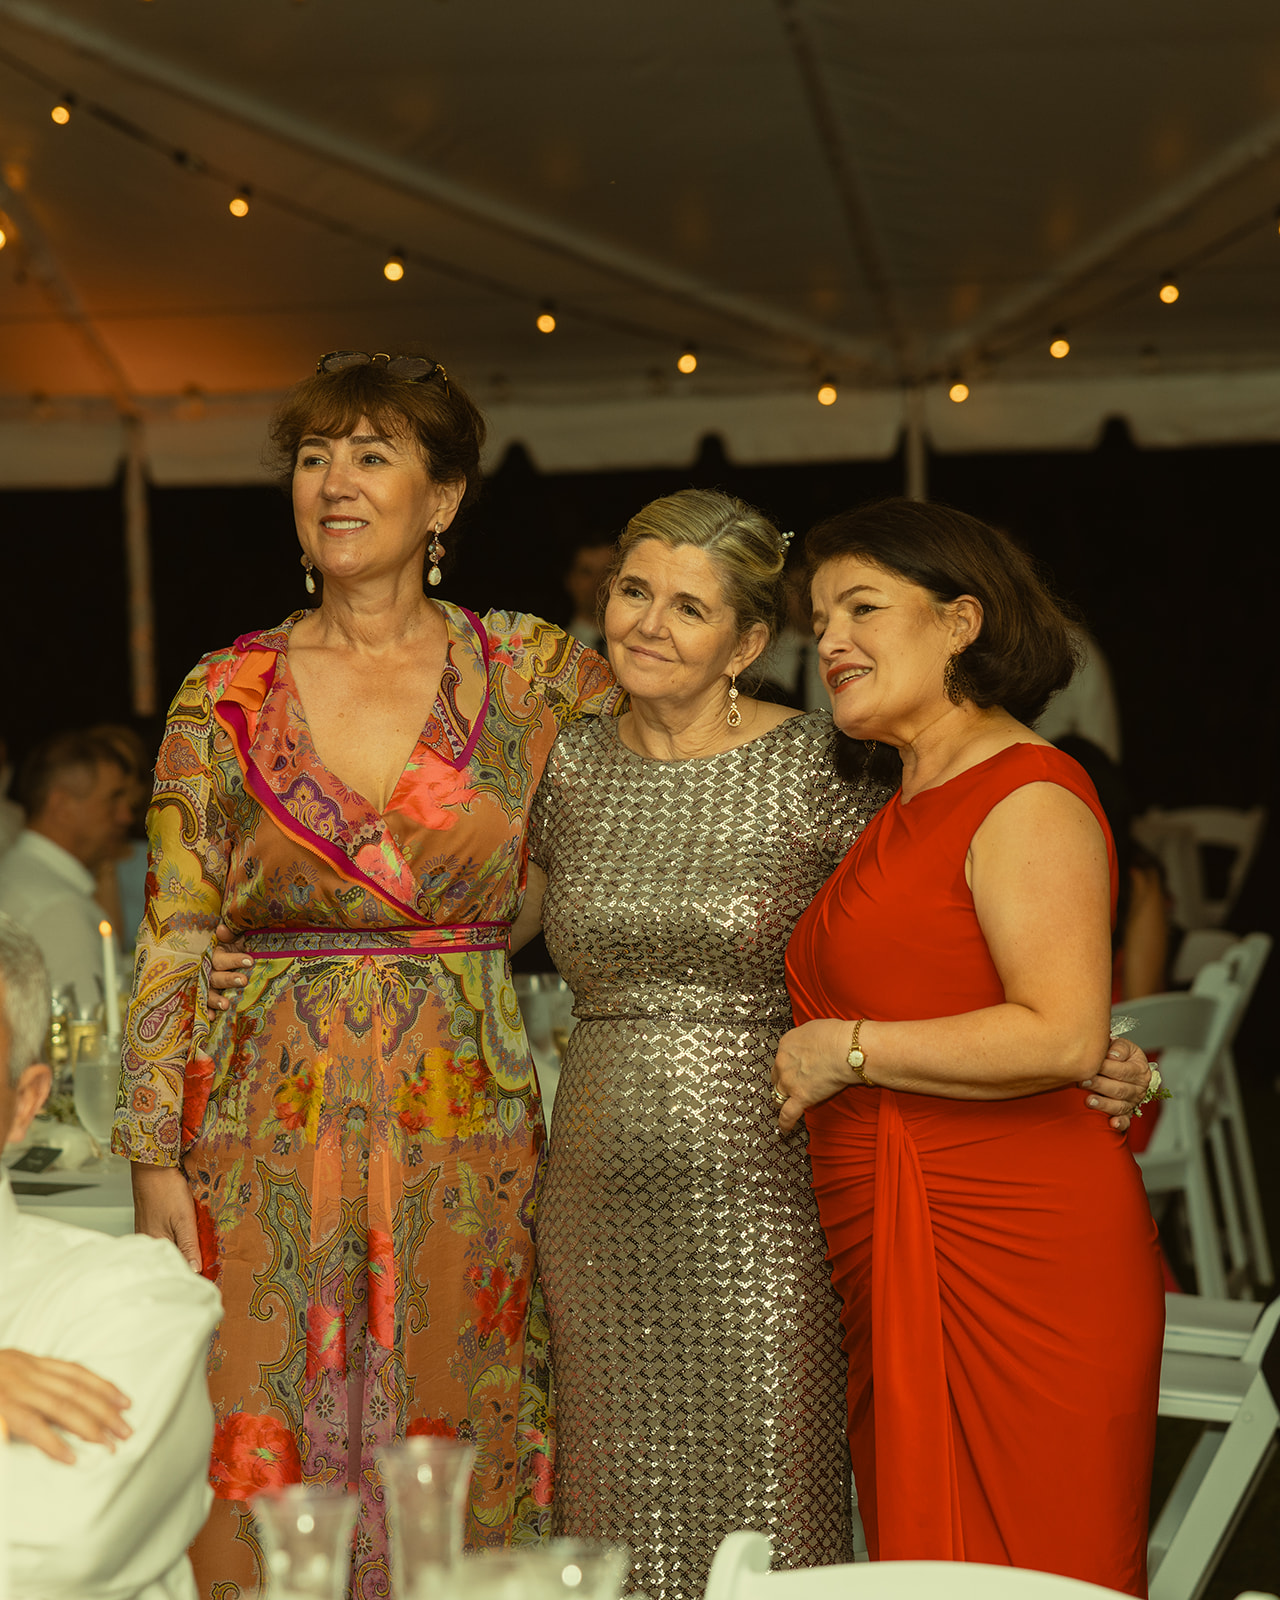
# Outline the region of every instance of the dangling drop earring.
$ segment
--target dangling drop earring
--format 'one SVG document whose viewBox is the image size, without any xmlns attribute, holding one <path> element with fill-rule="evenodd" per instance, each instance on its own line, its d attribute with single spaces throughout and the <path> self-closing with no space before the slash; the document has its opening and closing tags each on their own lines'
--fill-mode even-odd
<svg viewBox="0 0 1280 1600">
<path fill-rule="evenodd" d="M 427 581 L 432 587 L 440 585 L 442 576 L 439 563 L 446 553 L 443 545 L 440 539 L 441 525 L 437 522 L 429 552 L 432 564 L 427 573 Z"/>
<path fill-rule="evenodd" d="M 741 712 L 737 703 L 739 695 L 736 685 L 736 673 L 732 673 L 731 678 L 731 684 L 728 692 L 729 702 L 729 708 L 726 719 L 728 726 L 735 728 L 741 724 Z"/>
<path fill-rule="evenodd" d="M 316 592 L 316 585 L 313 573 L 314 562 L 305 554 L 299 558 L 305 570 L 304 584 L 307 592 L 313 596 Z"/>
</svg>

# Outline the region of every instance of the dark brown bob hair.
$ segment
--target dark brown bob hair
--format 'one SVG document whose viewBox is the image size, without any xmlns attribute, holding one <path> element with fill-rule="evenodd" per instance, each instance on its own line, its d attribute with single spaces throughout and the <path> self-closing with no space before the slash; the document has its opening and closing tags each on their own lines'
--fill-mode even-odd
<svg viewBox="0 0 1280 1600">
<path fill-rule="evenodd" d="M 810 574 L 830 561 L 853 556 L 924 588 L 939 606 L 970 594 L 982 604 L 983 618 L 980 633 L 957 662 L 957 675 L 965 696 L 981 708 L 1001 707 L 1027 725 L 1039 718 L 1050 698 L 1070 681 L 1079 661 L 1075 619 L 1051 592 L 1027 553 L 1005 533 L 949 506 L 894 497 L 830 517 L 812 528 L 805 541 L 805 554 Z"/>
<path fill-rule="evenodd" d="M 284 397 L 271 420 L 269 462 L 283 485 L 291 480 L 301 440 L 311 435 L 345 439 L 365 417 L 378 433 L 390 439 L 405 439 L 415 444 L 433 481 L 439 484 L 465 483 L 460 507 L 472 503 L 481 488 L 480 455 L 487 431 L 483 416 L 457 381 L 438 370 L 426 381 L 410 381 L 390 374 L 384 362 L 372 362 L 310 376 L 293 387 Z"/>
</svg>

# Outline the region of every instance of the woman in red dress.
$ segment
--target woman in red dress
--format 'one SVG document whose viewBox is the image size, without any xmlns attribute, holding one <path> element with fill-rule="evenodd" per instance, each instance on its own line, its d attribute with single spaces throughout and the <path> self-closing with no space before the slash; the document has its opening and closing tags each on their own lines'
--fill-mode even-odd
<svg viewBox="0 0 1280 1600">
<path fill-rule="evenodd" d="M 782 1038 L 774 1076 L 784 1130 L 806 1116 L 817 1197 L 836 1286 L 843 1297 L 851 1449 L 862 1514 L 873 1559 L 963 1559 L 1052 1571 L 1144 1596 L 1146 1527 L 1164 1316 L 1153 1220 L 1125 1136 L 1091 1110 L 1076 1086 L 1106 1045 L 1116 855 L 1088 777 L 1027 726 L 1073 669 L 1066 621 L 1022 552 L 1002 535 L 958 512 L 899 499 L 839 516 L 815 529 L 808 542 L 820 660 L 841 731 L 895 748 L 902 757 L 902 787 L 873 819 L 797 925 L 786 960 L 797 1027 Z M 1122 1383 L 1101 1357 L 1116 1336 L 1125 1351 Z"/>
</svg>

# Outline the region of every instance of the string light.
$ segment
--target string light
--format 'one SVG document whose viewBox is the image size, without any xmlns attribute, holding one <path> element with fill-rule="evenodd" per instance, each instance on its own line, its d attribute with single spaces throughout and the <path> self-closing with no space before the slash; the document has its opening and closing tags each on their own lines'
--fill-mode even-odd
<svg viewBox="0 0 1280 1600">
<path fill-rule="evenodd" d="M 696 369 L 698 364 L 697 356 L 691 344 L 687 345 L 678 358 L 676 364 L 679 371 L 686 375 L 692 374 Z"/>
<path fill-rule="evenodd" d="M 1070 344 L 1062 330 L 1056 330 L 1049 348 L 1049 354 L 1056 359 L 1064 359 L 1070 352 Z"/>
<path fill-rule="evenodd" d="M 4 248 L 7 242 L 7 235 L 4 229 L 0 226 L 0 251 Z"/>
<path fill-rule="evenodd" d="M 230 200 L 228 208 L 232 216 L 242 218 L 248 215 L 250 207 L 249 200 L 251 191 L 245 186 Z"/>
<path fill-rule="evenodd" d="M 403 279 L 405 270 L 400 251 L 394 249 L 383 267 L 383 275 L 388 281 L 397 282 Z"/>
<path fill-rule="evenodd" d="M 970 391 L 967 385 L 961 381 L 955 381 L 950 386 L 948 392 L 949 399 L 953 402 L 959 404 L 965 402 L 969 397 Z"/>
<path fill-rule="evenodd" d="M 824 406 L 832 406 L 838 398 L 838 391 L 833 377 L 828 377 L 823 379 L 817 392 L 817 401 Z"/>
<path fill-rule="evenodd" d="M 1159 291 L 1159 299 L 1166 304 L 1173 304 L 1179 299 L 1179 290 L 1172 274 L 1166 274 L 1163 279 Z"/>
<path fill-rule="evenodd" d="M 536 326 L 539 331 L 545 334 L 549 334 L 555 331 L 557 324 L 553 304 L 549 302 L 543 302 L 538 316 L 536 320 Z"/>
<path fill-rule="evenodd" d="M 68 105 L 64 103 L 59 103 L 52 108 L 50 114 L 52 120 L 60 126 L 65 125 L 71 120 L 71 111 Z"/>
</svg>

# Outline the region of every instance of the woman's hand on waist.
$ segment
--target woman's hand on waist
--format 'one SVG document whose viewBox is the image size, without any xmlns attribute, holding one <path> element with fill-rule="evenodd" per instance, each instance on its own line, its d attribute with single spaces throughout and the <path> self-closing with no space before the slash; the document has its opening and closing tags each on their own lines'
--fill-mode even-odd
<svg viewBox="0 0 1280 1600">
<path fill-rule="evenodd" d="M 211 967 L 209 978 L 209 1008 L 213 1011 L 228 1011 L 237 997 L 237 992 L 247 984 L 247 969 L 253 966 L 253 958 L 221 921 L 216 928 L 216 939 L 209 952 Z"/>
<path fill-rule="evenodd" d="M 194 1201 L 184 1172 L 179 1166 L 165 1167 L 133 1161 L 131 1171 L 134 1206 L 135 1229 L 138 1233 L 172 1241 L 195 1272 L 201 1272 L 201 1258 Z"/>
<path fill-rule="evenodd" d="M 853 1024 L 843 1019 L 817 1019 L 785 1032 L 780 1039 L 773 1072 L 774 1097 L 779 1103 L 779 1128 L 785 1132 L 791 1131 L 809 1107 L 818 1104 L 859 1080 L 848 1062 Z"/>
</svg>

